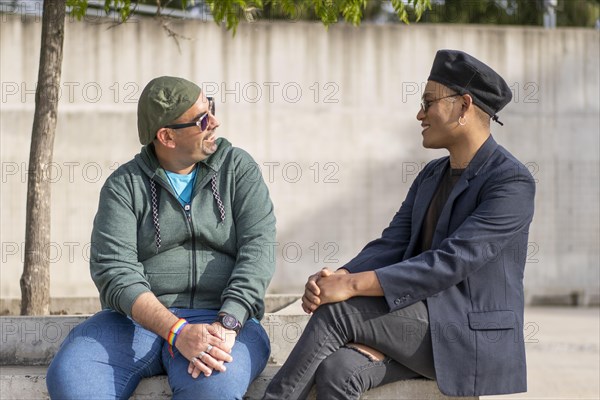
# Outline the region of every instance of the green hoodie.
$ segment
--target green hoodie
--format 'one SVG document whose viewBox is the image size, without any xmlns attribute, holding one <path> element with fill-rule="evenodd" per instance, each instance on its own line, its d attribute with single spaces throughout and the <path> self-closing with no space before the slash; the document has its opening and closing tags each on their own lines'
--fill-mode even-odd
<svg viewBox="0 0 600 400">
<path fill-rule="evenodd" d="M 152 291 L 165 307 L 214 309 L 234 315 L 242 324 L 250 317 L 262 318 L 264 311 L 264 295 L 274 272 L 275 219 L 272 202 L 258 166 L 249 154 L 220 137 L 217 151 L 204 161 L 197 164 L 197 174 L 193 190 L 190 210 L 186 211 L 180 203 L 155 155 L 153 144 L 146 145 L 135 158 L 117 169 L 106 181 L 101 191 L 98 211 L 95 217 L 92 238 L 90 269 L 92 277 L 99 291 L 103 308 L 109 308 L 131 316 L 132 305 L 140 294 Z"/>
</svg>

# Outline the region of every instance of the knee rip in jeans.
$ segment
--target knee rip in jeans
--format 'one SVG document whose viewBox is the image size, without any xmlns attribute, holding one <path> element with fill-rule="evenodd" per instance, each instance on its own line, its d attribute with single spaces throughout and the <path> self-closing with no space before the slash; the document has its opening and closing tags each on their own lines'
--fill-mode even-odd
<svg viewBox="0 0 600 400">
<path fill-rule="evenodd" d="M 344 346 L 344 347 L 352 350 L 364 356 L 371 362 L 383 362 L 388 357 L 379 358 L 372 354 L 354 345 L 349 343 Z"/>
</svg>

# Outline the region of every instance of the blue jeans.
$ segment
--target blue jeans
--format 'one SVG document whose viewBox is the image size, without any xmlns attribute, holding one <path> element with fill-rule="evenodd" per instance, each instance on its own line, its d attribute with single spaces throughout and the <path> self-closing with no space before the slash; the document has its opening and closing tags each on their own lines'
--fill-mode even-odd
<svg viewBox="0 0 600 400">
<path fill-rule="evenodd" d="M 187 372 L 189 361 L 174 348 L 174 359 L 170 356 L 166 341 L 120 313 L 110 310 L 103 310 L 76 327 L 65 340 L 52 362 L 47 373 L 47 386 L 51 399 L 128 399 L 134 392 L 141 379 L 166 373 L 175 399 L 242 399 L 249 385 L 262 371 L 266 365 L 270 352 L 269 337 L 256 319 L 248 320 L 237 337 L 232 352 L 233 362 L 229 363 L 225 372 L 214 371 L 210 377 L 200 376 L 195 380 Z M 193 323 L 213 323 L 216 319 L 218 310 L 170 309 L 174 314 Z"/>
</svg>

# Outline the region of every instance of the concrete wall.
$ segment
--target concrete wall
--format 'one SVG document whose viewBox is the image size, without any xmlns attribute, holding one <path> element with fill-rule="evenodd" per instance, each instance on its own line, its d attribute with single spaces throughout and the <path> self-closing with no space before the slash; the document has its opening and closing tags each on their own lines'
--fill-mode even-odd
<svg viewBox="0 0 600 400">
<path fill-rule="evenodd" d="M 52 184 L 51 292 L 53 296 L 92 296 L 97 293 L 88 273 L 89 238 L 100 187 L 109 174 L 139 151 L 135 119 L 136 101 L 144 85 L 154 77 L 165 74 L 182 76 L 203 84 L 205 91 L 216 96 L 221 135 L 253 154 L 271 190 L 278 220 L 278 269 L 270 288 L 271 292 L 299 292 L 308 275 L 324 265 L 334 268 L 354 256 L 367 241 L 378 236 L 400 205 L 413 178 L 425 162 L 445 152 L 422 149 L 417 114 L 422 89 L 437 48 L 464 49 L 499 70 L 514 91 L 514 99 L 500 115 L 505 127 L 492 126 L 494 137 L 530 167 L 538 183 L 535 219 L 531 229 L 526 281 L 527 296 L 583 293 L 585 300 L 597 295 L 599 287 L 599 31 L 576 29 L 542 30 L 537 28 L 429 25 L 333 26 L 328 31 L 316 23 L 263 23 L 240 25 L 236 37 L 212 23 L 176 22 L 171 27 L 186 38 L 179 38 L 179 48 L 154 19 L 144 19 L 110 29 L 107 21 L 67 22 L 58 124 L 53 162 L 46 173 Z M 0 15 L 1 133 L 1 228 L 2 260 L 0 289 L 2 297 L 20 297 L 19 280 L 22 269 L 27 167 L 39 53 L 41 22 L 37 18 Z"/>
</svg>

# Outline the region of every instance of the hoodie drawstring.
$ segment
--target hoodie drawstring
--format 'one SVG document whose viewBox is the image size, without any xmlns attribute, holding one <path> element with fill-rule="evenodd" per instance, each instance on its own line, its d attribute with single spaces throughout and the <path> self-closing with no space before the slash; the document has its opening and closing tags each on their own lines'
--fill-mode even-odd
<svg viewBox="0 0 600 400">
<path fill-rule="evenodd" d="M 158 254 L 159 249 L 161 246 L 161 241 L 159 220 L 158 211 L 159 198 L 157 190 L 156 185 L 153 179 L 151 179 L 150 182 L 151 195 L 152 213 L 153 221 L 155 229 L 155 237 L 156 253 Z"/>
<path fill-rule="evenodd" d="M 225 209 L 219 193 L 217 187 L 217 174 L 215 173 L 211 179 L 211 184 L 213 196 L 217 204 L 217 206 L 219 210 L 221 218 L 221 222 L 225 222 Z"/>
</svg>

